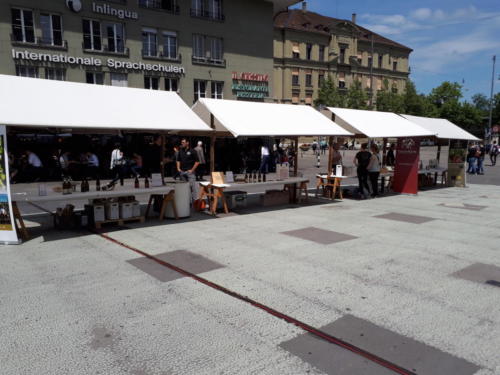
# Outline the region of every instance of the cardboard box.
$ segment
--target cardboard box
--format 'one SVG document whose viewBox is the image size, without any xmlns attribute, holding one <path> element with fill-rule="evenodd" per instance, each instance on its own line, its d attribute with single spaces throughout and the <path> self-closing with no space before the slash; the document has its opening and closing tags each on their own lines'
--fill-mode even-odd
<svg viewBox="0 0 500 375">
<path fill-rule="evenodd" d="M 105 208 L 105 214 L 106 220 L 115 220 L 119 219 L 119 204 L 116 202 L 109 202 L 104 206 Z M 98 221 L 100 220 L 95 220 Z"/>
<path fill-rule="evenodd" d="M 120 203 L 119 208 L 119 214 L 121 219 L 127 219 L 133 217 L 132 203 L 128 202 L 126 203 Z"/>
<path fill-rule="evenodd" d="M 94 222 L 100 222 L 105 221 L 105 210 L 104 205 L 92 205 L 92 211 Z"/>
<path fill-rule="evenodd" d="M 138 201 L 134 201 L 131 203 L 132 207 L 132 217 L 137 217 L 141 216 L 141 210 L 140 205 Z"/>
<path fill-rule="evenodd" d="M 265 192 L 265 194 L 261 196 L 261 202 L 263 206 L 285 205 L 289 203 L 289 194 L 287 191 L 275 190 L 270 190 Z"/>
<path fill-rule="evenodd" d="M 230 191 L 224 193 L 228 205 L 228 209 L 231 210 L 239 208 L 243 208 L 247 207 L 247 192 L 243 191 Z M 222 208 L 222 203 L 219 199 L 219 208 Z"/>
</svg>

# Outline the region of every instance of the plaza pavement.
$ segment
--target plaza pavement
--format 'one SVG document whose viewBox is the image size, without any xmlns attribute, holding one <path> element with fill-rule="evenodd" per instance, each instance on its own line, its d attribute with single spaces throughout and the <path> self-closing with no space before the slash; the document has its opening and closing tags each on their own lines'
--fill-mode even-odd
<svg viewBox="0 0 500 375">
<path fill-rule="evenodd" d="M 131 250 L 130 246 L 194 273 L 210 281 L 351 343 L 418 374 L 457 374 L 500 375 L 500 287 L 485 281 L 499 281 L 500 253 L 500 167 L 486 169 L 490 184 L 473 184 L 464 189 L 454 188 L 429 190 L 414 196 L 397 195 L 363 201 L 312 201 L 309 205 L 281 207 L 267 210 L 248 210 L 214 218 L 199 214 L 188 220 L 130 224 L 123 228 L 106 227 L 104 233 L 125 244 L 128 248 L 90 232 L 57 232 L 49 228 L 43 217 L 32 218 L 33 230 L 34 238 L 19 246 L 0 246 L 0 374 L 31 374 L 161 374 L 395 374 L 332 344 L 305 334 L 304 330 L 248 303 L 161 266 Z"/>
</svg>

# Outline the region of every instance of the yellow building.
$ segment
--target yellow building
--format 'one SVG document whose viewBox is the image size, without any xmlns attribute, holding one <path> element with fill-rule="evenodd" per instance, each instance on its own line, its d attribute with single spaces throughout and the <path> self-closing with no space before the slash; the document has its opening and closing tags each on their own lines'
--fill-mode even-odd
<svg viewBox="0 0 500 375">
<path fill-rule="evenodd" d="M 391 91 L 402 93 L 409 75 L 409 55 L 412 49 L 375 33 L 356 24 L 356 17 L 354 13 L 351 21 L 332 18 L 308 11 L 304 1 L 302 9 L 286 10 L 275 15 L 274 28 L 274 98 L 275 102 L 303 104 L 311 105 L 317 97 L 322 82 L 330 76 L 338 88 L 343 89 L 349 88 L 355 80 L 359 80 L 363 88 L 369 91 L 373 84 L 373 96 L 376 97 L 376 90 L 381 90 L 385 79 L 387 79 Z"/>
</svg>

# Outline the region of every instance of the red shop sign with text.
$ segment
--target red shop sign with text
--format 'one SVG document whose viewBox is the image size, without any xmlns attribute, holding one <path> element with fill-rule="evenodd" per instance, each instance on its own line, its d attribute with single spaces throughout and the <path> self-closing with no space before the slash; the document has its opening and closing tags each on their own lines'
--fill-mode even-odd
<svg viewBox="0 0 500 375">
<path fill-rule="evenodd" d="M 264 82 L 268 82 L 269 80 L 269 75 L 265 74 L 252 73 L 246 72 L 239 73 L 237 72 L 233 72 L 232 75 L 232 79 L 235 80 L 251 81 Z"/>
<path fill-rule="evenodd" d="M 419 160 L 420 138 L 399 138 L 398 140 L 396 154 L 396 161 L 393 185 L 393 190 L 396 192 L 410 194 L 417 194 L 418 190 L 418 178 Z"/>
</svg>

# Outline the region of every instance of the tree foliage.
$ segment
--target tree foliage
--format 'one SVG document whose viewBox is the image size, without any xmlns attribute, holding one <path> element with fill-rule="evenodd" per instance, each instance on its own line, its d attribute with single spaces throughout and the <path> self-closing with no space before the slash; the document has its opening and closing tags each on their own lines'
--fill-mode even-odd
<svg viewBox="0 0 500 375">
<path fill-rule="evenodd" d="M 321 105 L 325 106 L 334 107 L 345 108 L 347 102 L 345 94 L 341 92 L 335 85 L 334 81 L 329 77 L 321 86 L 318 93 L 318 97 L 314 103 L 316 107 Z"/>
<path fill-rule="evenodd" d="M 369 98 L 367 93 L 362 88 L 361 82 L 359 80 L 355 80 L 353 85 L 347 90 L 347 107 L 354 109 L 369 109 L 368 100 Z"/>
</svg>

